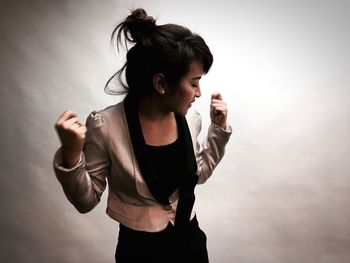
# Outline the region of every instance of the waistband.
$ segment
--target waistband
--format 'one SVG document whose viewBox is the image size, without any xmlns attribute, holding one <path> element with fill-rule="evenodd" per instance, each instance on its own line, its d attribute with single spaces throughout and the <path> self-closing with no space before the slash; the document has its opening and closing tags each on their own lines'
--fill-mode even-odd
<svg viewBox="0 0 350 263">
<path fill-rule="evenodd" d="M 158 232 L 151 232 L 135 230 L 127 227 L 122 224 L 119 224 L 119 236 L 123 236 L 126 235 L 130 237 L 134 237 L 136 238 L 143 237 L 147 238 L 148 237 L 152 238 L 155 237 L 162 237 L 166 235 L 173 234 L 174 234 L 178 232 L 184 233 L 182 232 L 186 232 L 190 233 L 200 228 L 199 227 L 198 221 L 196 215 L 189 221 L 189 223 L 184 227 L 178 228 L 173 225 L 169 220 L 169 222 L 166 228 Z"/>
</svg>

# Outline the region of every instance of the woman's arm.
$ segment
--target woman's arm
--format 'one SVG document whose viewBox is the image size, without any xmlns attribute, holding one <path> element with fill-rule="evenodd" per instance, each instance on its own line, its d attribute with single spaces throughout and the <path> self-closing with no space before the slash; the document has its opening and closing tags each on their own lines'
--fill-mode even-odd
<svg viewBox="0 0 350 263">
<path fill-rule="evenodd" d="M 199 178 L 198 180 L 198 184 L 204 183 L 211 175 L 216 167 L 219 163 L 223 157 L 225 152 L 225 147 L 228 142 L 232 132 L 232 128 L 227 122 L 227 107 L 226 103 L 222 100 L 222 96 L 218 93 L 212 94 L 210 110 L 211 123 L 208 129 L 208 132 L 201 146 L 197 138 L 195 147 L 196 151 L 196 158 L 198 166 L 197 174 Z M 197 125 L 196 138 L 200 132 L 201 126 L 201 119 L 198 113 L 197 116 Z"/>
<path fill-rule="evenodd" d="M 106 143 L 107 133 L 103 127 L 102 116 L 96 112 L 92 112 L 86 120 L 86 133 L 82 134 L 83 129 L 79 128 L 84 126 L 78 123 L 78 127 L 70 125 L 71 122 L 67 124 L 69 114 L 64 113 L 56 123 L 56 129 L 61 141 L 62 145 L 57 151 L 54 158 L 54 170 L 57 178 L 61 184 L 68 199 L 76 208 L 79 212 L 84 213 L 89 211 L 97 205 L 106 186 L 106 177 L 109 172 L 110 162 L 107 150 Z"/>
</svg>

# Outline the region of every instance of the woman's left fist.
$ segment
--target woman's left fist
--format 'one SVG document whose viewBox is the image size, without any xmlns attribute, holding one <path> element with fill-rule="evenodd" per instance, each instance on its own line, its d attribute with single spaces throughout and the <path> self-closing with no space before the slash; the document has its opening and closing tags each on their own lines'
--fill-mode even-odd
<svg viewBox="0 0 350 263">
<path fill-rule="evenodd" d="M 217 125 L 224 129 L 226 129 L 227 115 L 227 105 L 222 99 L 222 97 L 220 93 L 217 92 L 212 94 L 211 98 L 210 111 L 210 117 L 212 122 Z"/>
</svg>

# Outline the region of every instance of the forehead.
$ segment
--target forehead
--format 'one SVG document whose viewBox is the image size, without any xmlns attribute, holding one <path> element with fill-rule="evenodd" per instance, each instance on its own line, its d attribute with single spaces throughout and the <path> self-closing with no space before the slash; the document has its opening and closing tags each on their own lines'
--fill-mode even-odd
<svg viewBox="0 0 350 263">
<path fill-rule="evenodd" d="M 189 66 L 189 70 L 185 77 L 188 79 L 200 79 L 200 77 L 204 74 L 203 67 L 202 63 L 195 61 L 193 62 L 191 62 Z"/>
</svg>

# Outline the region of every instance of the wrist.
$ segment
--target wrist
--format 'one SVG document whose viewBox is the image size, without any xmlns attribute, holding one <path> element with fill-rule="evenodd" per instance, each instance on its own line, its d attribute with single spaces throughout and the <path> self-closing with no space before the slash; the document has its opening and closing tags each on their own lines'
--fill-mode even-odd
<svg viewBox="0 0 350 263">
<path fill-rule="evenodd" d="M 212 121 L 212 123 L 216 125 L 225 130 L 226 130 L 227 124 L 226 122 L 220 123 Z"/>
<path fill-rule="evenodd" d="M 72 168 L 78 164 L 80 160 L 81 156 L 81 151 L 67 151 L 66 149 L 62 148 L 62 163 L 61 165 L 65 168 L 69 169 Z"/>
</svg>

